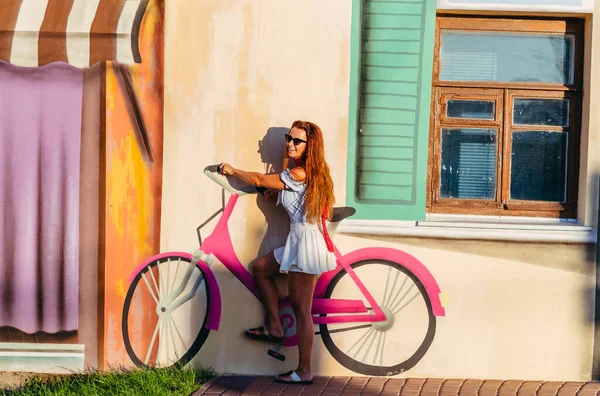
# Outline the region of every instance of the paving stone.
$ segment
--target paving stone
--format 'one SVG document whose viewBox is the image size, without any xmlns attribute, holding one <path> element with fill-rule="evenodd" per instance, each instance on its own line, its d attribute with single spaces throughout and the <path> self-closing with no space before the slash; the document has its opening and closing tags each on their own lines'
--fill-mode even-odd
<svg viewBox="0 0 600 396">
<path fill-rule="evenodd" d="M 563 382 L 550 381 L 548 382 L 544 382 L 540 388 L 537 393 L 538 396 L 556 396 L 558 391 L 565 383 Z"/>
<path fill-rule="evenodd" d="M 585 384 L 586 383 L 580 382 L 566 382 L 559 390 L 557 396 L 574 396 L 582 389 Z"/>
<path fill-rule="evenodd" d="M 584 385 L 578 393 L 577 396 L 596 396 L 600 391 L 600 383 L 596 382 L 589 382 Z"/>
<path fill-rule="evenodd" d="M 405 396 L 417 396 L 420 394 L 421 390 L 425 383 L 427 379 L 415 378 L 411 378 L 406 380 L 403 387 L 401 388 L 400 395 Z"/>
<path fill-rule="evenodd" d="M 479 379 L 403 378 L 369 377 L 329 377 L 323 376 L 315 377 L 312 385 L 281 384 L 274 381 L 272 376 L 222 376 L 208 382 L 196 392 L 193 396 L 232 396 L 236 395 L 251 396 L 353 396 L 365 395 L 370 396 L 556 396 L 600 396 L 600 383 L 592 382 L 580 382 L 536 381 Z"/>
<path fill-rule="evenodd" d="M 406 383 L 407 379 L 403 378 L 391 378 L 386 382 L 385 386 L 388 387 L 392 387 L 396 386 L 401 387 Z"/>
<path fill-rule="evenodd" d="M 524 381 L 520 380 L 506 380 L 508 381 L 503 381 L 501 385 L 498 390 L 498 396 L 516 396 L 518 391 L 524 383 Z"/>
<path fill-rule="evenodd" d="M 483 380 L 473 379 L 467 379 L 463 384 L 460 389 L 459 392 L 459 396 L 477 396 L 480 388 L 482 385 L 484 381 Z"/>
<path fill-rule="evenodd" d="M 466 380 L 464 379 L 447 379 L 442 383 L 440 391 L 440 395 L 445 396 L 458 396 L 459 391 Z"/>
<path fill-rule="evenodd" d="M 441 385 L 447 380 L 443 379 L 433 378 L 429 378 L 425 380 L 420 392 L 420 395 L 427 396 L 436 396 L 440 395 Z"/>
<path fill-rule="evenodd" d="M 397 396 L 401 393 L 399 393 L 399 389 L 395 390 L 382 390 L 382 392 L 378 395 L 383 396 Z"/>
<path fill-rule="evenodd" d="M 381 387 L 391 379 L 384 377 L 369 377 L 368 380 L 367 384 L 373 386 L 381 386 Z"/>
<path fill-rule="evenodd" d="M 538 395 L 540 389 L 544 383 L 544 381 L 525 381 L 521 387 L 518 392 L 518 396 L 534 396 Z"/>
<path fill-rule="evenodd" d="M 484 380 L 480 387 L 478 392 L 478 396 L 494 396 L 498 395 L 499 388 L 503 384 L 503 380 Z"/>
</svg>

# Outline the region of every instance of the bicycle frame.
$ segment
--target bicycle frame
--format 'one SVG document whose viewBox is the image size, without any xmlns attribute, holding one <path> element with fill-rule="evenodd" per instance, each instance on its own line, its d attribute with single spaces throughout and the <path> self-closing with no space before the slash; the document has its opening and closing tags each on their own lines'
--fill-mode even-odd
<svg viewBox="0 0 600 396">
<path fill-rule="evenodd" d="M 219 286 L 211 265 L 218 260 L 260 301 L 260 295 L 254 278 L 240 261 L 235 252 L 228 224 L 240 195 L 256 192 L 253 186 L 236 186 L 219 173 L 217 165 L 205 168 L 205 175 L 223 187 L 222 207 L 197 228 L 200 247 L 192 254 L 184 252 L 165 252 L 152 256 L 136 267 L 129 281 L 137 285 L 142 280 L 157 304 L 159 323 L 163 315 L 169 315 L 195 296 L 202 283 L 206 282 L 207 292 L 206 299 L 207 311 L 201 329 L 188 353 L 196 353 L 206 339 L 209 331 L 219 329 L 221 314 L 221 296 Z M 334 246 L 336 268 L 319 276 L 313 293 L 312 308 L 313 322 L 318 325 L 358 323 L 362 324 L 331 330 L 336 332 L 374 327 L 384 332 L 394 324 L 392 316 L 387 323 L 386 313 L 395 315 L 394 309 L 387 305 L 382 309 L 356 274 L 353 267 L 377 263 L 394 266 L 414 281 L 424 298 L 429 313 L 428 332 L 419 349 L 407 362 L 413 359 L 420 351 L 421 357 L 431 343 L 436 325 L 431 316 L 445 316 L 445 311 L 441 297 L 442 293 L 434 277 L 418 259 L 401 250 L 382 247 L 370 247 L 358 249 L 344 255 Z M 340 276 L 347 274 L 363 295 L 357 299 L 326 298 L 328 290 L 332 290 Z M 280 313 L 283 326 L 293 330 L 280 345 L 291 346 L 298 344 L 290 301 L 285 299 L 280 302 Z M 212 233 L 203 241 L 199 230 L 220 215 Z M 181 260 L 190 263 L 182 277 L 178 277 Z M 169 259 L 177 260 L 177 266 L 174 276 L 170 275 Z M 140 361 L 126 340 L 126 347 L 131 357 Z M 126 304 L 127 310 L 132 297 L 132 285 L 127 293 Z M 331 352 L 331 337 L 323 335 L 325 344 Z M 195 276 L 193 285 L 188 289 L 193 273 L 198 273 L 198 269 L 202 272 L 202 276 Z M 160 265 L 166 263 L 166 283 Z M 126 322 L 122 322 L 124 337 L 128 333 Z M 367 365 L 364 373 L 372 374 L 372 366 Z M 329 334 L 327 327 L 320 327 L 324 334 Z M 165 283 L 167 293 L 159 293 Z M 154 344 L 158 323 L 150 345 Z M 391 305 L 395 307 L 396 299 L 400 293 L 393 298 Z M 225 191 L 231 194 L 226 204 Z M 337 223 L 333 222 L 331 227 L 333 232 Z M 398 303 L 407 295 L 407 290 Z M 158 281 L 154 269 L 158 271 Z"/>
<path fill-rule="evenodd" d="M 336 272 L 340 270 L 346 270 L 349 275 L 371 306 L 372 312 L 366 307 L 362 300 L 332 299 L 313 297 L 312 311 L 314 323 L 319 324 L 362 322 L 370 323 L 374 322 L 385 321 L 386 317 L 380 307 L 350 266 L 342 257 L 338 249 L 334 246 L 334 252 L 338 267 Z M 221 217 L 211 235 L 206 238 L 199 249 L 205 254 L 215 256 L 258 300 L 260 298 L 256 284 L 253 277 L 238 259 L 232 244 L 228 222 L 239 198 L 239 194 L 231 194 Z M 313 316 L 322 314 L 342 314 L 334 316 Z"/>
<path fill-rule="evenodd" d="M 422 263 L 407 253 L 396 249 L 384 248 L 362 248 L 343 256 L 334 245 L 337 268 L 321 275 L 318 280 L 313 295 L 312 313 L 314 324 L 351 323 L 366 323 L 381 322 L 387 319 L 385 314 L 353 270 L 351 264 L 359 261 L 376 259 L 386 261 L 399 262 L 419 279 L 425 288 L 430 300 L 432 312 L 435 316 L 445 316 L 445 310 L 441 300 L 441 291 L 433 276 Z M 223 196 L 223 207 L 197 229 L 201 247 L 193 255 L 183 252 L 168 252 L 151 257 L 139 265 L 131 276 L 130 281 L 148 265 L 154 261 L 174 255 L 187 258 L 204 272 L 204 278 L 212 292 L 209 297 L 210 308 L 206 320 L 205 327 L 211 330 L 218 330 L 221 312 L 221 301 L 218 283 L 210 267 L 210 258 L 217 258 L 258 300 L 260 297 L 254 279 L 238 258 L 232 244 L 228 223 L 240 195 L 249 193 L 255 189 L 235 188 L 214 175 L 215 170 L 208 166 L 204 174 L 231 193 L 227 205 Z M 362 300 L 324 298 L 327 287 L 336 275 L 345 270 L 371 306 L 367 308 Z M 190 266 L 184 277 L 184 281 L 173 293 L 167 309 L 172 311 L 192 297 L 202 282 L 196 281 L 191 291 L 184 296 L 180 296 L 193 271 Z M 203 241 L 198 230 L 220 214 L 221 216 L 212 234 Z M 144 277 L 145 283 L 149 281 Z"/>
</svg>

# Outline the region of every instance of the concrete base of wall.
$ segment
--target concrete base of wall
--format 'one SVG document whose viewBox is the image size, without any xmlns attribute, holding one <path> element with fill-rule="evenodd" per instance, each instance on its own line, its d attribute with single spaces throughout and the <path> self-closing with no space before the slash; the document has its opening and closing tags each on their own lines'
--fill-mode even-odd
<svg viewBox="0 0 600 396">
<path fill-rule="evenodd" d="M 84 345 L 74 344 L 47 344 L 25 343 L 0 343 L 0 371 L 21 371 L 45 373 L 70 373 L 79 372 L 84 369 Z"/>
</svg>

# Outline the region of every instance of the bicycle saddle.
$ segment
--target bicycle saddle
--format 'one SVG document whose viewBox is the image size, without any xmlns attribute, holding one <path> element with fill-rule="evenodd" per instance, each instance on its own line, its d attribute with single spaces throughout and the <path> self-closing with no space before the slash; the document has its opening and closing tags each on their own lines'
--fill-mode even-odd
<svg viewBox="0 0 600 396">
<path fill-rule="evenodd" d="M 337 208 L 333 208 L 333 215 L 331 221 L 333 223 L 339 222 L 355 214 L 356 213 L 356 209 L 352 207 L 335 207 Z"/>
</svg>

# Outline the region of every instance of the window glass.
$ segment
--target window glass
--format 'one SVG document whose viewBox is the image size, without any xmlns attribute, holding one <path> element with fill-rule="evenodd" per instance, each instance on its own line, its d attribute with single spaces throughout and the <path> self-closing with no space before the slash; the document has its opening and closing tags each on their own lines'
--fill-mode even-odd
<svg viewBox="0 0 600 396">
<path fill-rule="evenodd" d="M 495 199 L 496 190 L 496 153 L 497 131 L 493 129 L 465 128 L 442 128 L 442 144 L 440 174 L 440 198 L 479 199 Z"/>
<path fill-rule="evenodd" d="M 514 99 L 513 108 L 513 123 L 516 125 L 527 125 L 556 126 L 569 127 L 569 99 Z"/>
<path fill-rule="evenodd" d="M 574 80 L 574 36 L 569 34 L 547 34 L 477 31 L 443 30 L 441 34 L 440 67 L 440 80 L 447 81 L 480 81 L 573 84 Z"/>
<path fill-rule="evenodd" d="M 510 192 L 511 199 L 520 200 L 564 202 L 566 197 L 567 132 L 545 131 L 519 131 L 512 133 Z"/>
</svg>

